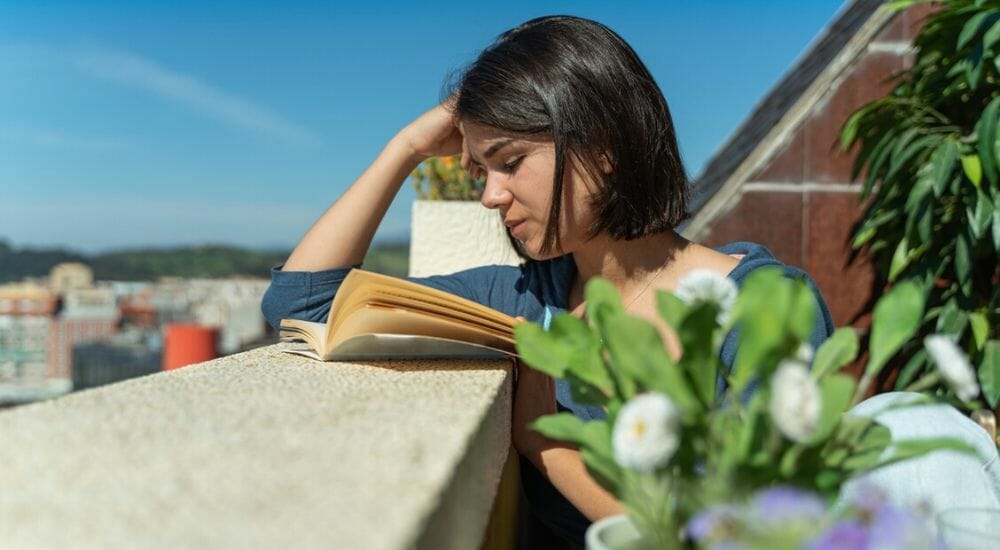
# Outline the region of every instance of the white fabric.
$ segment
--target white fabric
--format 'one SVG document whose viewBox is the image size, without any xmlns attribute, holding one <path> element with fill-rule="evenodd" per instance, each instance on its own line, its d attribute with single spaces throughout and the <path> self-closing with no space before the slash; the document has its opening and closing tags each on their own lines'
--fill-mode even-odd
<svg viewBox="0 0 1000 550">
<path fill-rule="evenodd" d="M 855 416 L 871 417 L 890 430 L 894 441 L 918 438 L 939 437 L 954 437 L 972 445 L 979 451 L 979 457 L 948 450 L 942 450 L 882 468 L 845 484 L 840 495 L 849 499 L 859 491 L 865 482 L 882 489 L 895 504 L 910 506 L 929 504 L 935 514 L 956 507 L 1000 508 L 1000 458 L 995 444 L 984 429 L 948 404 L 925 404 L 887 410 L 891 406 L 911 401 L 920 395 L 912 393 L 894 392 L 875 396 L 859 404 L 847 414 Z"/>
</svg>

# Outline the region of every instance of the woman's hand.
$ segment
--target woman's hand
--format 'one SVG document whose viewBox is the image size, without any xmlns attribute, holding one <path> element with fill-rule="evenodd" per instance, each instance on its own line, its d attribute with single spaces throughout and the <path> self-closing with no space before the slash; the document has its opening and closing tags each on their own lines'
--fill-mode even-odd
<svg viewBox="0 0 1000 550">
<path fill-rule="evenodd" d="M 539 417 L 558 412 L 555 396 L 555 383 L 551 377 L 524 364 L 518 360 L 517 365 L 518 373 L 513 406 L 512 431 L 512 442 L 519 453 L 534 462 L 541 451 L 553 443 L 544 436 L 531 428 L 531 424 Z"/>
<path fill-rule="evenodd" d="M 424 113 L 399 132 L 395 139 L 407 148 L 413 156 L 420 160 L 435 156 L 439 157 L 455 155 L 462 152 L 462 136 L 451 110 L 455 99 L 453 95 L 449 99 Z"/>
</svg>

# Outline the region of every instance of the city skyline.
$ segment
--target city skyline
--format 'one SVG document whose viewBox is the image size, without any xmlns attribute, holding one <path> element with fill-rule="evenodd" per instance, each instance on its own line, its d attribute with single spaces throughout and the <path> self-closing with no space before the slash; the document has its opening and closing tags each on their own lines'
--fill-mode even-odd
<svg viewBox="0 0 1000 550">
<path fill-rule="evenodd" d="M 571 13 L 604 22 L 630 42 L 649 67 L 670 103 L 684 161 L 692 178 L 843 6 L 841 0 L 749 2 L 730 0 L 707 4 L 673 1 L 612 6 L 594 2 L 507 3 L 470 9 L 459 3 L 437 3 L 431 8 L 393 2 L 343 7 L 318 3 L 224 2 L 206 6 L 193 2 L 172 3 L 169 7 L 148 3 L 7 2 L 0 5 L 0 150 L 0 237 L 17 246 L 63 246 L 91 253 L 117 248 L 222 243 L 263 249 L 291 247 L 325 208 L 353 181 L 393 133 L 440 99 L 447 77 L 467 63 L 500 32 L 530 18 L 551 13 Z M 382 241 L 406 237 L 414 192 L 405 183 L 379 231 Z"/>
</svg>

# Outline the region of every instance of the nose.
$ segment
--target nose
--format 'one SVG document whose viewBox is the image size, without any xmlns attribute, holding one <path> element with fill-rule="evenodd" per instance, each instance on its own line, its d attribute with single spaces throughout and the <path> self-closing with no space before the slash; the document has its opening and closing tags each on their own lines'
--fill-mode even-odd
<svg viewBox="0 0 1000 550">
<path fill-rule="evenodd" d="M 504 208 L 510 205 L 513 197 L 509 189 L 500 182 L 501 178 L 491 176 L 487 174 L 484 190 L 481 199 L 481 203 L 487 208 L 493 209 Z"/>
</svg>

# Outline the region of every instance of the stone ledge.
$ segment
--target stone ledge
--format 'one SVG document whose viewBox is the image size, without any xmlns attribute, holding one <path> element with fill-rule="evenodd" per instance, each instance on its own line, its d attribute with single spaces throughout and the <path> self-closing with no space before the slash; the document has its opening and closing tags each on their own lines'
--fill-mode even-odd
<svg viewBox="0 0 1000 550">
<path fill-rule="evenodd" d="M 0 413 L 0 528 L 5 544 L 15 548 L 347 548 L 388 549 L 419 547 L 475 548 L 480 544 L 509 444 L 511 386 L 509 362 L 442 361 L 359 363 L 322 363 L 280 352 L 284 343 L 169 372 L 163 372 Z"/>
</svg>

